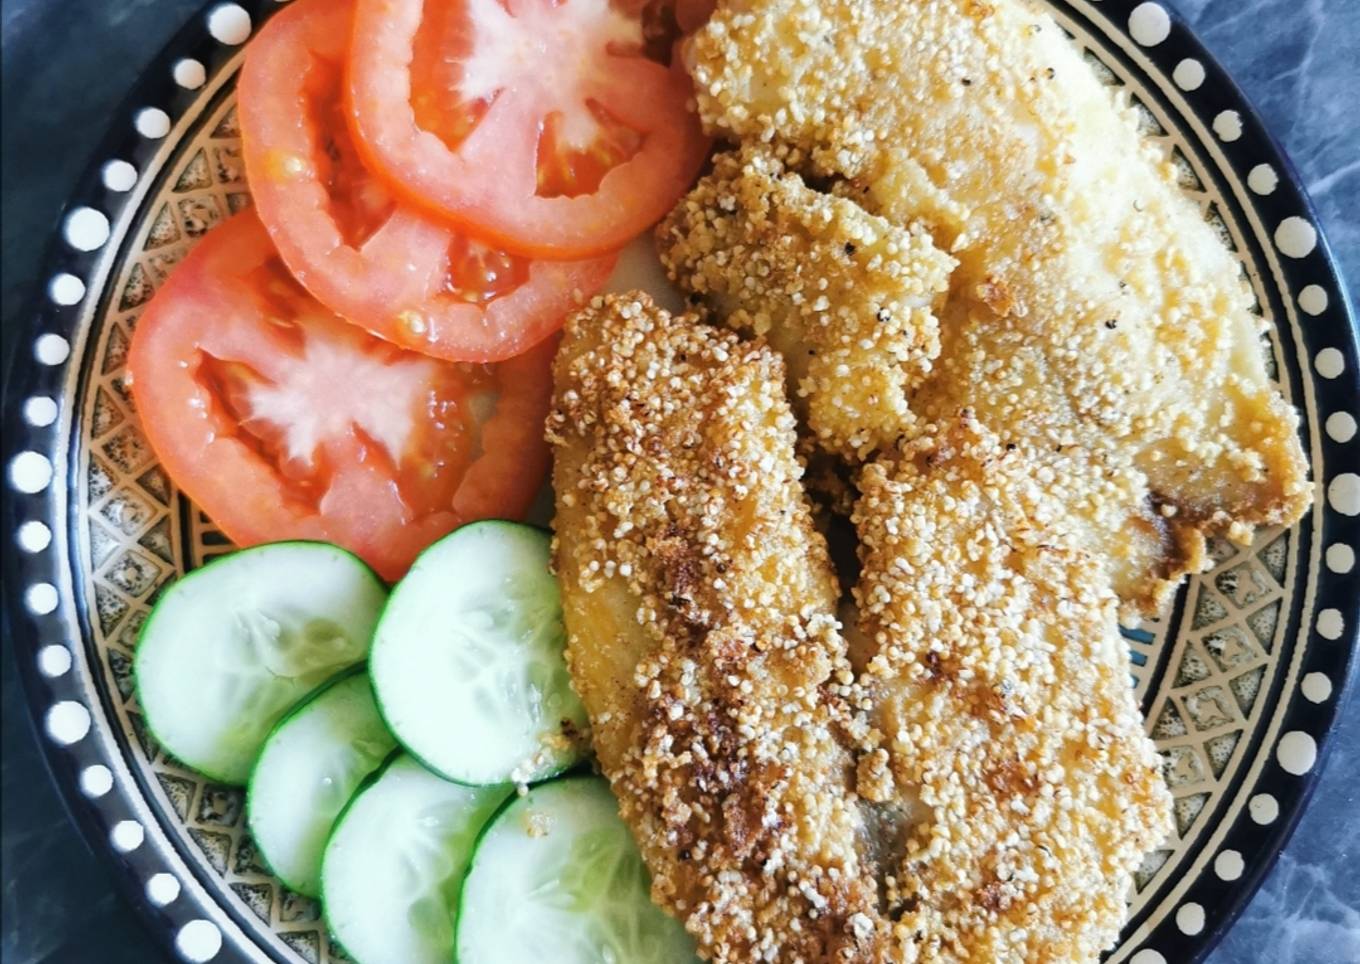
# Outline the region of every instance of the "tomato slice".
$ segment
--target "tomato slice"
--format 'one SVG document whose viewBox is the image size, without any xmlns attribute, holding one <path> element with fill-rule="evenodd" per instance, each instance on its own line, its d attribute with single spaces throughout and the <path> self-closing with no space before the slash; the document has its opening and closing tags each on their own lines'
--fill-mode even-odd
<svg viewBox="0 0 1360 964">
<path fill-rule="evenodd" d="M 689 103 L 692 84 L 677 63 L 667 67 L 643 55 L 643 23 L 635 2 L 631 12 L 602 0 L 464 0 L 356 0 L 349 83 L 358 146 L 372 166 L 409 200 L 465 225 L 515 252 L 541 257 L 580 257 L 618 248 L 659 219 L 683 195 L 703 163 L 710 146 Z"/>
<path fill-rule="evenodd" d="M 290 274 L 254 212 L 247 209 L 209 233 L 175 270 L 138 321 L 130 352 L 133 395 L 148 439 L 172 479 L 240 546 L 291 538 L 332 541 L 357 553 L 387 579 L 399 578 L 422 548 L 457 526 L 480 517 L 522 517 L 541 484 L 549 461 L 542 435 L 550 389 L 550 366 L 557 339 L 550 338 L 524 355 L 495 365 L 447 362 L 400 349 L 343 321 L 313 298 Z"/>
<path fill-rule="evenodd" d="M 317 299 L 345 318 L 400 346 L 451 360 L 496 361 L 519 354 L 559 328 L 565 315 L 600 288 L 613 268 L 613 255 L 575 262 L 534 261 L 493 249 L 395 197 L 383 181 L 370 175 L 353 147 L 343 100 L 343 67 L 353 19 L 352 2 L 298 0 L 272 18 L 249 46 L 239 85 L 239 111 L 248 179 L 260 215 L 286 264 Z"/>
</svg>

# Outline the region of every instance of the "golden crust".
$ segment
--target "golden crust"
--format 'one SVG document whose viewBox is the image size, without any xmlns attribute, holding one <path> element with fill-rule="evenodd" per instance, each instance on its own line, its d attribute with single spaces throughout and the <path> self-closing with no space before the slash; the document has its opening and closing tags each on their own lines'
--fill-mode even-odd
<svg viewBox="0 0 1360 964">
<path fill-rule="evenodd" d="M 719 961 L 864 959 L 873 938 L 852 925 L 874 910 L 874 887 L 860 864 L 855 842 L 862 825 L 849 784 L 854 759 L 834 733 L 847 714 L 838 692 L 849 676 L 834 614 L 837 592 L 823 539 L 813 528 L 794 453 L 794 421 L 784 395 L 782 362 L 772 351 L 688 318 L 673 318 L 640 295 L 603 298 L 568 323 L 555 371 L 556 403 L 548 424 L 555 450 L 556 548 L 574 683 L 591 716 L 596 752 L 652 874 L 654 900 L 686 923 L 706 957 Z"/>
<path fill-rule="evenodd" d="M 701 115 L 713 130 L 791 158 L 875 215 L 899 226 L 922 224 L 958 262 L 939 324 L 941 348 L 931 374 L 909 400 L 917 428 L 968 411 L 1064 484 L 1063 509 L 1075 515 L 1068 537 L 1107 565 L 1120 597 L 1133 611 L 1155 612 L 1182 575 L 1202 564 L 1207 532 L 1248 539 L 1253 527 L 1291 524 L 1312 499 L 1294 411 L 1267 377 L 1261 350 L 1262 322 L 1233 256 L 1178 188 L 1174 169 L 1142 135 L 1126 97 L 1103 86 L 1049 16 L 1023 0 L 743 0 L 722 5 L 686 49 Z"/>
<path fill-rule="evenodd" d="M 813 191 L 773 153 L 759 148 L 717 156 L 712 170 L 657 229 L 659 252 L 673 281 L 708 300 L 718 318 L 740 332 L 763 337 L 786 358 L 795 407 L 822 448 L 856 461 L 885 448 L 916 425 L 908 397 L 930 371 L 940 348 L 935 312 L 955 263 L 920 227 L 900 227 L 868 213 L 852 201 Z"/>
<path fill-rule="evenodd" d="M 645 296 L 610 296 L 570 319 L 555 370 L 556 399 L 547 430 L 555 448 L 556 546 L 573 681 L 590 715 L 596 752 L 653 876 L 653 897 L 693 932 L 703 956 L 719 961 L 858 962 L 1094 958 L 1123 921 L 1122 895 L 1134 863 L 1166 830 L 1168 800 L 1129 688 L 1110 595 L 1080 552 L 1055 549 L 1031 514 L 1033 467 L 967 425 L 945 439 L 926 439 L 866 467 L 855 517 L 864 549 L 854 661 L 833 617 L 837 594 L 825 544 L 811 524 L 780 359 L 765 346 L 657 309 Z"/>
<path fill-rule="evenodd" d="M 898 960 L 1027 961 L 1092 961 L 1118 937 L 1133 872 L 1147 853 L 1171 832 L 1170 796 L 1134 699 L 1113 594 L 1086 554 L 1062 546 L 1034 516 L 1046 497 L 1033 480 L 1033 466 L 967 419 L 865 467 L 854 521 L 860 535 L 863 574 L 855 592 L 859 616 L 860 684 L 871 707 L 869 747 L 880 755 L 859 781 L 864 797 L 883 800 L 891 787 L 910 788 L 914 805 L 893 855 L 884 861 L 886 899 Z"/>
</svg>

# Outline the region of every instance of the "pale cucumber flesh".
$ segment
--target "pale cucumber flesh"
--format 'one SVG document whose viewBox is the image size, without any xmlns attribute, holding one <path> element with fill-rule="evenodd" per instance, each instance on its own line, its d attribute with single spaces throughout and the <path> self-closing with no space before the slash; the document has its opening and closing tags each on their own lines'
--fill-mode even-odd
<svg viewBox="0 0 1360 964">
<path fill-rule="evenodd" d="M 533 782 L 558 773 L 582 759 L 586 750 L 584 708 L 573 691 L 563 655 L 565 638 L 558 585 L 549 568 L 549 534 L 532 526 L 488 520 L 465 526 L 426 550 L 395 590 L 376 632 L 370 668 L 380 709 L 399 742 L 429 767 L 455 781 L 476 785 Z"/>
<path fill-rule="evenodd" d="M 693 941 L 680 924 L 650 901 L 648 875 L 630 833 L 618 815 L 617 804 L 604 780 L 583 775 L 540 784 L 510 803 L 484 832 L 465 882 L 458 918 L 457 959 L 464 964 L 515 964 L 549 960 L 557 964 L 689 964 L 697 960 Z"/>
<path fill-rule="evenodd" d="M 262 546 L 233 553 L 187 575 L 164 591 L 142 630 L 133 664 L 137 693 L 150 730 L 165 749 L 187 765 L 223 783 L 244 784 L 267 734 L 290 707 L 339 671 L 364 660 L 387 590 L 367 566 L 344 550 L 322 543 L 292 542 Z"/>
<path fill-rule="evenodd" d="M 366 671 L 360 668 L 345 673 L 288 713 L 269 736 L 251 773 L 247 803 L 248 828 L 269 868 L 294 891 L 312 897 L 319 897 L 322 853 L 336 819 L 362 781 L 382 764 L 396 746 L 375 705 Z"/>
<path fill-rule="evenodd" d="M 447 964 L 452 952 L 458 895 L 478 833 L 512 791 L 509 787 L 470 787 L 448 782 L 433 774 L 408 754 L 399 754 L 357 794 L 342 814 L 325 849 L 322 867 L 322 899 L 329 928 L 349 955 L 361 964 Z"/>
</svg>

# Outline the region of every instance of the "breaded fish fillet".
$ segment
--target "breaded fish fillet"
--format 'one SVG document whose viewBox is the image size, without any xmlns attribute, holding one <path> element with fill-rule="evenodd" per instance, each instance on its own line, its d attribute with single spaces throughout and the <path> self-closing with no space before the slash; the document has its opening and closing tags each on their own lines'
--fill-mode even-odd
<svg viewBox="0 0 1360 964">
<path fill-rule="evenodd" d="M 1052 547 L 1028 517 L 1029 467 L 988 440 L 961 433 L 870 465 L 856 516 L 864 548 L 857 680 L 835 620 L 836 582 L 803 493 L 782 363 L 766 346 L 658 309 L 644 296 L 610 296 L 570 320 L 557 362 L 549 436 L 555 447 L 556 547 L 573 681 L 591 717 L 596 752 L 653 876 L 653 897 L 693 932 L 704 957 L 723 962 L 861 962 L 1031 959 L 1093 960 L 1119 929 L 1129 872 L 1167 827 L 1167 797 L 1132 701 L 1110 595 L 1081 553 Z"/>
<path fill-rule="evenodd" d="M 770 153 L 759 149 L 718 155 L 711 171 L 657 229 L 659 252 L 670 276 L 684 289 L 705 296 L 717 319 L 744 333 L 762 336 L 786 358 L 795 407 L 822 448 L 857 462 L 875 450 L 887 448 L 917 424 L 907 399 L 930 372 L 940 349 L 936 310 L 942 301 L 955 260 L 937 248 L 924 229 L 899 226 L 865 211 L 856 202 L 814 191 Z"/>
<path fill-rule="evenodd" d="M 1125 97 L 1103 86 L 1047 13 L 1022 0 L 740 0 L 723 4 L 686 50 L 703 119 L 716 132 L 796 158 L 807 171 L 894 225 L 927 225 L 936 242 L 958 260 L 939 322 L 941 348 L 930 378 L 909 400 L 916 423 L 940 421 L 967 411 L 1031 458 L 1056 483 L 1054 496 L 1080 519 L 1069 536 L 1098 559 L 1109 559 L 1118 594 L 1135 610 L 1154 612 L 1180 576 L 1203 563 L 1205 533 L 1216 530 L 1245 541 L 1254 526 L 1288 524 L 1298 519 L 1312 498 L 1294 412 L 1267 377 L 1261 350 L 1262 323 L 1232 255 L 1178 187 L 1174 170 L 1141 135 Z M 711 259 L 731 243 L 718 236 Z M 746 186 L 735 183 L 727 195 L 740 198 Z"/>
<path fill-rule="evenodd" d="M 1092 961 L 1118 937 L 1135 868 L 1171 831 L 1171 802 L 1154 745 L 1145 734 L 1128 675 L 1127 649 L 1117 628 L 1115 597 L 1087 554 L 1056 543 L 1034 515 L 1047 499 L 1025 459 L 967 419 L 866 466 L 854 516 L 864 571 L 856 589 L 858 682 L 870 706 L 871 744 L 860 759 L 859 793 L 880 808 L 879 824 L 900 829 L 881 860 L 896 961 Z"/>
<path fill-rule="evenodd" d="M 706 312 L 740 331 L 761 335 L 787 359 L 805 427 L 804 448 L 818 490 L 839 505 L 850 473 L 834 471 L 836 458 L 855 469 L 869 455 L 922 432 L 931 423 L 912 406 L 940 419 L 969 411 L 979 396 L 1027 398 L 1034 404 L 1009 406 L 1003 431 L 1051 490 L 1050 504 L 1038 514 L 1106 569 L 1117 593 L 1139 611 L 1151 611 L 1182 572 L 1197 570 L 1203 557 L 1201 534 L 1175 529 L 1151 496 L 1148 480 L 1124 447 L 1099 437 L 1097 448 L 1052 441 L 1052 431 L 1080 419 L 1062 394 L 1048 386 L 1047 349 L 985 309 L 975 320 L 973 300 L 954 296 L 944 308 L 944 350 L 935 313 L 955 260 L 940 252 L 919 229 L 913 234 L 861 209 L 855 201 L 815 191 L 784 167 L 797 156 L 759 147 L 718 156 L 713 169 L 657 229 L 660 254 L 675 282 L 700 298 Z"/>
<path fill-rule="evenodd" d="M 686 317 L 672 317 L 640 296 L 610 296 L 569 321 L 555 369 L 556 402 L 547 427 L 555 448 L 556 568 L 561 581 L 572 679 L 591 717 L 595 749 L 652 874 L 654 900 L 686 923 L 707 958 L 731 962 L 865 960 L 877 895 L 856 848 L 864 827 L 850 788 L 854 757 L 835 731 L 848 717 L 838 691 L 850 678 L 834 614 L 838 592 L 823 540 L 813 528 L 794 453 L 794 420 L 785 397 L 783 364 L 772 351 Z"/>
</svg>

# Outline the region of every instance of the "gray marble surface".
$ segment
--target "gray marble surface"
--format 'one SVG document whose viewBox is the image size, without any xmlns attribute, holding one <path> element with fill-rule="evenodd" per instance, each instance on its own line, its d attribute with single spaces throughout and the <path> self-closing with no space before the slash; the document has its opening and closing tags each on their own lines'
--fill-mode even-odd
<svg viewBox="0 0 1360 964">
<path fill-rule="evenodd" d="M 128 85 L 201 0 L 3 0 L 3 338 L 9 342 L 61 205 Z M 1360 112 L 1360 0 L 1172 0 L 1246 91 L 1298 168 L 1319 210 L 1321 222 L 1351 281 L 1360 278 Z M 0 959 L 9 964 L 84 962 L 125 964 L 161 960 L 161 952 L 134 913 L 114 894 L 108 869 L 87 850 L 69 821 L 40 761 L 14 673 L 13 642 L 6 633 L 0 667 L 0 698 L 3 702 L 3 832 L 0 836 Z M 1332 741 L 1323 779 L 1296 833 L 1263 887 L 1209 959 L 1210 964 L 1337 964 L 1360 962 L 1360 702 L 1352 697 Z"/>
</svg>

